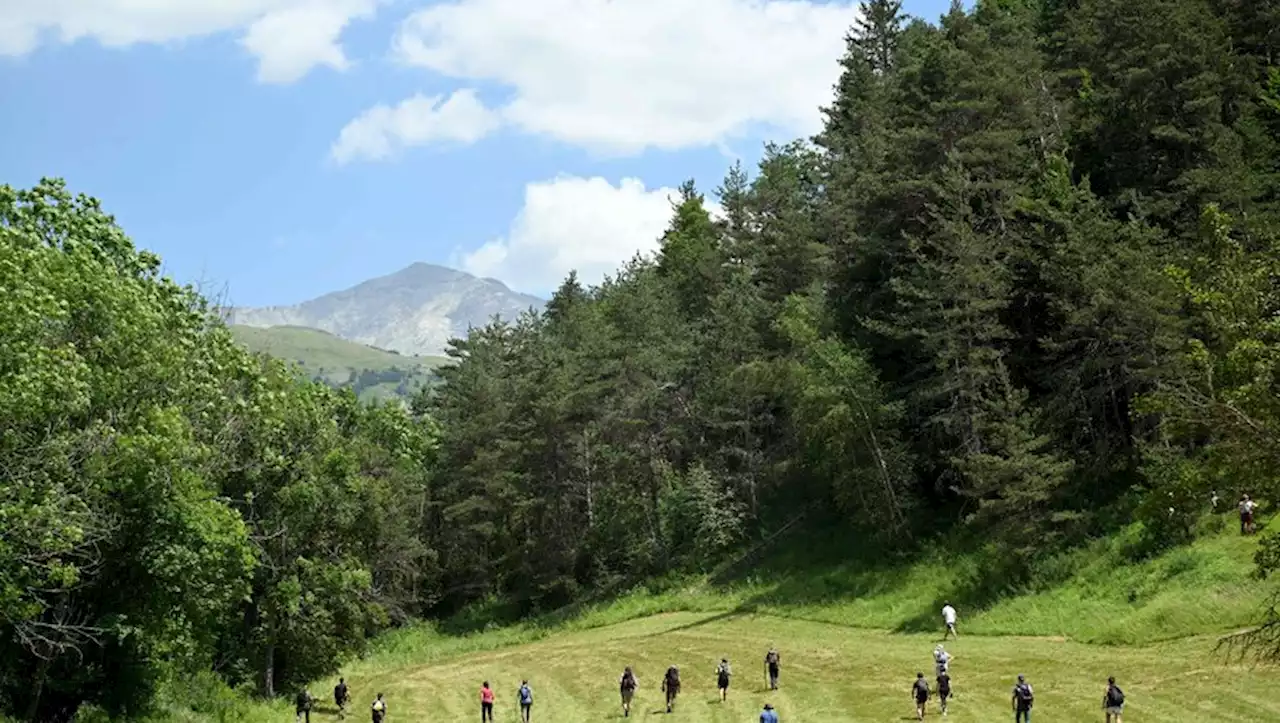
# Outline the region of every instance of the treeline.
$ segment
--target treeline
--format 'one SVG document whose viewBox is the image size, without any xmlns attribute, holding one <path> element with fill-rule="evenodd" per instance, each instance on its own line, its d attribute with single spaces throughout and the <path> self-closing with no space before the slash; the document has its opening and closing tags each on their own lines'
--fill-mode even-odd
<svg viewBox="0 0 1280 723">
<path fill-rule="evenodd" d="M 31 721 L 68 721 L 87 703 L 117 717 L 144 713 L 166 685 L 182 689 L 200 672 L 271 695 L 328 673 L 376 632 L 430 611 L 439 570 L 423 529 L 436 436 L 433 425 L 396 405 L 360 405 L 353 394 L 301 379 L 286 364 L 245 352 L 201 296 L 160 276 L 158 257 L 136 249 L 93 199 L 72 197 L 59 182 L 45 181 L 29 191 L 0 186 L 0 712 Z"/>
<path fill-rule="evenodd" d="M 552 608 L 590 591 L 674 570 L 707 568 L 806 513 L 834 511 L 867 543 L 894 549 L 939 533 L 982 542 L 1005 582 L 1025 578 L 1038 556 L 1130 520 L 1141 520 L 1151 549 L 1185 539 L 1213 490 L 1277 500 L 1280 335 L 1280 3 L 1238 0 L 981 0 L 967 13 L 958 2 L 937 26 L 905 17 L 898 1 L 871 0 L 850 33 L 837 94 L 816 139 L 769 147 L 754 174 L 735 166 L 716 190 L 724 218 L 710 218 L 698 191 L 687 183 L 655 258 L 637 258 L 596 288 L 568 277 L 542 314 L 477 330 L 451 352 L 459 361 L 428 405 L 441 426 L 441 462 L 432 495 L 445 611 L 490 597 L 530 610 Z"/>
</svg>

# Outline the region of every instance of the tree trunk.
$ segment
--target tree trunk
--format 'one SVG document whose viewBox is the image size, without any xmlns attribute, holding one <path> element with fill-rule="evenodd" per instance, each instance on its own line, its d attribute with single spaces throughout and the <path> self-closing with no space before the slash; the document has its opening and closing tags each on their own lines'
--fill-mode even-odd
<svg viewBox="0 0 1280 723">
<path fill-rule="evenodd" d="M 32 695 L 25 718 L 33 723 L 38 723 L 39 707 L 43 690 L 48 678 L 48 673 L 52 662 L 46 658 L 41 658 L 36 672 L 32 687 Z"/>
<path fill-rule="evenodd" d="M 275 698 L 274 679 L 274 642 L 267 642 L 264 654 L 263 677 L 263 689 L 264 695 L 268 698 Z"/>
</svg>

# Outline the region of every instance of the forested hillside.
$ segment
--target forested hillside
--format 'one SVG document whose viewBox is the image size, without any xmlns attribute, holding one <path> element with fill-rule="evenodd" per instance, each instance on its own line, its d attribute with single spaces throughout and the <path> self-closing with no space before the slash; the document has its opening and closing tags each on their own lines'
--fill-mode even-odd
<svg viewBox="0 0 1280 723">
<path fill-rule="evenodd" d="M 952 10 L 937 26 L 903 18 L 897 2 L 871 1 L 851 34 L 837 95 L 816 140 L 771 147 L 754 173 L 733 167 L 716 192 L 726 219 L 713 222 L 693 185 L 686 185 L 656 259 L 636 259 L 598 289 L 567 279 L 541 316 L 483 329 L 461 344 L 432 411 L 441 424 L 442 456 L 433 495 L 438 504 L 443 603 L 449 610 L 492 593 L 536 607 L 557 606 L 612 582 L 713 563 L 811 510 L 835 510 L 870 543 L 899 548 L 940 533 L 986 542 L 1012 582 L 1024 576 L 1039 554 L 1138 519 L 1152 548 L 1184 541 L 1215 488 L 1232 504 L 1241 492 L 1276 500 L 1280 288 L 1276 247 L 1280 226 L 1280 5 L 1210 0 L 997 1 Z"/>
<path fill-rule="evenodd" d="M 484 603 L 519 615 L 548 610 L 643 580 L 744 559 L 779 532 L 835 525 L 862 555 L 908 557 L 929 540 L 984 556 L 982 571 L 1006 590 L 1031 577 L 1045 556 L 1140 522 L 1139 556 L 1188 541 L 1214 490 L 1230 505 L 1244 491 L 1268 504 L 1280 498 L 1280 4 L 1266 0 L 981 0 L 932 24 L 903 17 L 898 1 L 870 0 L 850 33 L 840 82 L 818 137 L 769 147 L 757 169 L 731 168 L 715 192 L 725 217 L 709 217 L 700 191 L 686 183 L 656 258 L 636 258 L 598 288 L 567 278 L 542 313 L 488 326 L 455 343 L 442 387 L 425 390 L 407 411 L 295 378 L 283 363 L 245 351 L 199 295 L 160 276 L 158 257 L 136 249 L 98 204 L 50 180 L 29 191 L 0 186 L 0 699 L 0 709 L 27 720 L 68 721 L 84 703 L 131 717 L 147 709 L 168 686 L 210 676 L 269 696 L 332 672 L 380 631 L 415 618 L 445 616 Z M 1259 570 L 1280 568 L 1280 536 L 1260 536 Z"/>
</svg>

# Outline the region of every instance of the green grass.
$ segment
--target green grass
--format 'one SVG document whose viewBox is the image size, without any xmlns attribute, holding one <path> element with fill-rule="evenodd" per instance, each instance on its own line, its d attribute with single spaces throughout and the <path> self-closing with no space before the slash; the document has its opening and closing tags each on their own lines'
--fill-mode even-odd
<svg viewBox="0 0 1280 723">
<path fill-rule="evenodd" d="M 257 327 L 233 325 L 231 329 L 236 339 L 252 351 L 264 353 L 299 364 L 309 376 L 337 384 L 347 383 L 352 371 L 368 370 L 379 371 L 398 369 L 407 373 L 415 386 L 426 382 L 435 368 L 451 362 L 447 357 L 404 355 L 349 341 L 318 329 L 293 326 Z M 361 391 L 361 399 L 385 399 L 395 398 L 395 382 L 372 385 Z"/>
<path fill-rule="evenodd" d="M 763 701 L 772 699 L 784 721 L 881 721 L 913 718 L 908 691 L 917 669 L 928 674 L 942 599 L 950 599 L 959 607 L 961 639 L 951 642 L 956 697 L 948 721 L 990 721 L 1006 714 L 1013 676 L 1024 672 L 1037 687 L 1037 720 L 1100 720 L 1100 700 L 1106 676 L 1115 675 L 1128 694 L 1127 721 L 1280 720 L 1280 701 L 1268 691 L 1276 670 L 1233 665 L 1215 652 L 1217 637 L 1255 621 L 1272 586 L 1249 578 L 1254 538 L 1238 538 L 1224 517 L 1204 523 L 1197 543 L 1148 558 L 1135 557 L 1137 529 L 1060 556 L 1040 570 L 1039 582 L 1024 589 L 990 590 L 981 555 L 950 556 L 940 549 L 909 564 L 844 563 L 834 541 L 809 538 L 808 553 L 781 554 L 729 584 L 716 584 L 703 577 L 636 589 L 617 598 L 536 620 L 464 634 L 444 631 L 479 627 L 494 610 L 481 607 L 459 620 L 396 631 L 381 638 L 366 657 L 343 668 L 356 697 L 355 720 L 364 720 L 374 692 L 387 693 L 392 721 L 463 720 L 476 714 L 479 682 L 490 679 L 499 695 L 498 721 L 516 721 L 512 698 L 522 676 L 530 679 L 536 694 L 535 721 L 587 721 L 619 717 L 615 682 L 624 664 L 634 666 L 643 684 L 632 715 L 645 720 L 662 706 L 657 681 L 667 664 L 680 664 L 686 687 L 674 720 L 697 722 L 754 720 Z M 224 702 L 227 720 L 263 723 L 290 715 L 288 704 L 248 705 L 233 696 Z M 769 644 L 777 644 L 784 655 L 783 690 L 762 692 L 761 659 Z M 713 665 L 727 655 L 738 673 L 727 705 L 714 702 Z M 164 720 L 203 723 L 220 718 L 187 711 Z M 335 680 L 318 681 L 312 692 L 326 701 Z M 334 719 L 330 705 L 312 717 L 320 721 Z"/>
</svg>

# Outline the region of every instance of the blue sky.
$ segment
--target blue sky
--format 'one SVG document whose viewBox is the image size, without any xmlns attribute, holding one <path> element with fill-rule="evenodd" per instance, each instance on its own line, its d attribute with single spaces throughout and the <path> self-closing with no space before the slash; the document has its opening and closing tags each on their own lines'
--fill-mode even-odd
<svg viewBox="0 0 1280 723">
<path fill-rule="evenodd" d="M 142 8 L 128 0 L 5 0 L 8 25 L 0 28 L 0 183 L 29 188 L 43 175 L 65 177 L 73 191 L 98 196 L 138 244 L 161 254 L 171 275 L 242 305 L 292 304 L 422 260 L 456 266 L 544 296 L 571 267 L 593 282 L 637 250 L 651 250 L 665 220 L 667 191 L 690 176 L 709 192 L 735 157 L 753 164 L 765 140 L 785 141 L 811 132 L 835 74 L 844 31 L 853 18 L 849 0 L 811 3 L 764 0 L 481 0 L 429 3 L 412 0 L 170 0 Z M 933 21 L 948 0 L 906 0 L 907 11 Z"/>
</svg>

